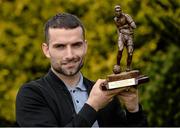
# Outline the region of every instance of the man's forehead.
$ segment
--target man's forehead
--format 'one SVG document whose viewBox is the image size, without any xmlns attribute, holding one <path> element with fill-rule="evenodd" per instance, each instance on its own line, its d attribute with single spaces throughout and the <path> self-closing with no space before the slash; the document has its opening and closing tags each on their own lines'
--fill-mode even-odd
<svg viewBox="0 0 180 128">
<path fill-rule="evenodd" d="M 61 28 L 63 29 L 59 28 L 61 29 L 57 28 L 50 28 L 49 31 L 49 42 L 67 42 L 80 41 L 84 40 L 83 33 L 81 27 L 78 27 L 73 29 L 69 29 Z"/>
<path fill-rule="evenodd" d="M 49 28 L 48 32 L 49 30 L 49 34 L 51 32 L 62 32 L 66 31 L 71 32 L 72 31 L 81 32 L 82 34 L 83 30 L 79 25 L 78 27 L 74 28 Z"/>
</svg>

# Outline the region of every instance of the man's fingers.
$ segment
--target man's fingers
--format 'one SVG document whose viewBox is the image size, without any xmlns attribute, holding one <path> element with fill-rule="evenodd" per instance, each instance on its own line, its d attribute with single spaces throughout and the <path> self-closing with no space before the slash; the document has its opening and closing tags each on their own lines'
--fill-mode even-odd
<svg viewBox="0 0 180 128">
<path fill-rule="evenodd" d="M 124 93 L 122 94 L 127 93 L 129 93 L 127 94 L 132 93 L 134 93 L 138 90 L 136 88 L 132 87 L 122 87 L 124 88 L 119 88 L 111 90 L 106 91 L 107 93 L 107 95 L 114 95 L 119 94 L 117 95 Z"/>
<path fill-rule="evenodd" d="M 98 79 L 96 83 L 103 83 L 107 80 L 104 79 Z"/>
<path fill-rule="evenodd" d="M 100 86 L 98 87 L 103 86 L 104 86 L 106 82 L 106 80 L 104 79 L 98 79 L 95 84 L 95 86 Z"/>
<path fill-rule="evenodd" d="M 125 88 L 119 88 L 115 89 L 106 91 L 107 95 L 115 95 L 125 90 L 123 89 Z"/>
<path fill-rule="evenodd" d="M 138 89 L 134 87 L 130 87 L 129 90 L 131 92 L 136 92 L 137 90 Z"/>
<path fill-rule="evenodd" d="M 105 79 L 102 80 L 100 85 L 102 86 L 106 86 L 108 84 L 107 80 L 103 80 Z"/>
</svg>

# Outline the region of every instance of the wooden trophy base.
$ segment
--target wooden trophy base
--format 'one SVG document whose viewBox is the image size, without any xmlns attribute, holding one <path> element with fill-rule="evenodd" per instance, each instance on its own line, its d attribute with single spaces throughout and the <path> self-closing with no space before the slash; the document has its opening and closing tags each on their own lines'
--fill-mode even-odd
<svg viewBox="0 0 180 128">
<path fill-rule="evenodd" d="M 149 80 L 149 78 L 147 76 L 143 75 L 140 74 L 139 70 L 131 70 L 131 71 L 119 73 L 120 74 L 115 74 L 109 75 L 107 76 L 107 80 L 108 84 L 106 85 L 104 89 L 107 89 L 105 90 L 120 88 L 130 86 L 138 85 L 142 83 L 148 82 Z"/>
</svg>

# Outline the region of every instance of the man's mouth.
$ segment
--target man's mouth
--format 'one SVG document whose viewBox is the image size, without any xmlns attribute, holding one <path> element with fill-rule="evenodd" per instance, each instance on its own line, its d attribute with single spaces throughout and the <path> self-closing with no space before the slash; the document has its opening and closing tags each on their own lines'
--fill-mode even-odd
<svg viewBox="0 0 180 128">
<path fill-rule="evenodd" d="M 63 66 L 69 69 L 74 68 L 77 64 L 79 61 L 77 59 L 76 61 L 72 61 L 64 63 L 62 63 Z"/>
<path fill-rule="evenodd" d="M 68 63 L 64 65 L 68 68 L 74 68 L 76 64 L 76 62 L 72 63 Z"/>
<path fill-rule="evenodd" d="M 80 59 L 75 59 L 71 60 L 63 61 L 60 63 L 63 65 L 74 65 L 78 62 L 79 62 Z"/>
</svg>

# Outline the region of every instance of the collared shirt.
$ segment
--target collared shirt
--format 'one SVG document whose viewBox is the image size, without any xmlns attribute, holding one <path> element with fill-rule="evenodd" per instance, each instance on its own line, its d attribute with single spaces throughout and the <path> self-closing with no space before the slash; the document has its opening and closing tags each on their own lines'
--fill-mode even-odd
<svg viewBox="0 0 180 128">
<path fill-rule="evenodd" d="M 76 113 L 78 113 L 83 106 L 86 101 L 87 101 L 88 97 L 87 90 L 84 85 L 83 82 L 83 77 L 81 73 L 80 79 L 78 83 L 75 87 L 73 87 L 66 85 L 72 97 L 73 102 Z"/>
<path fill-rule="evenodd" d="M 88 95 L 87 90 L 83 82 L 83 77 L 81 73 L 80 78 L 80 79 L 78 83 L 75 87 L 73 87 L 66 85 L 66 86 L 68 89 L 72 97 L 73 102 L 76 113 L 78 113 L 81 109 L 87 100 L 88 99 Z M 98 123 L 96 120 L 92 127 L 98 127 Z"/>
</svg>

